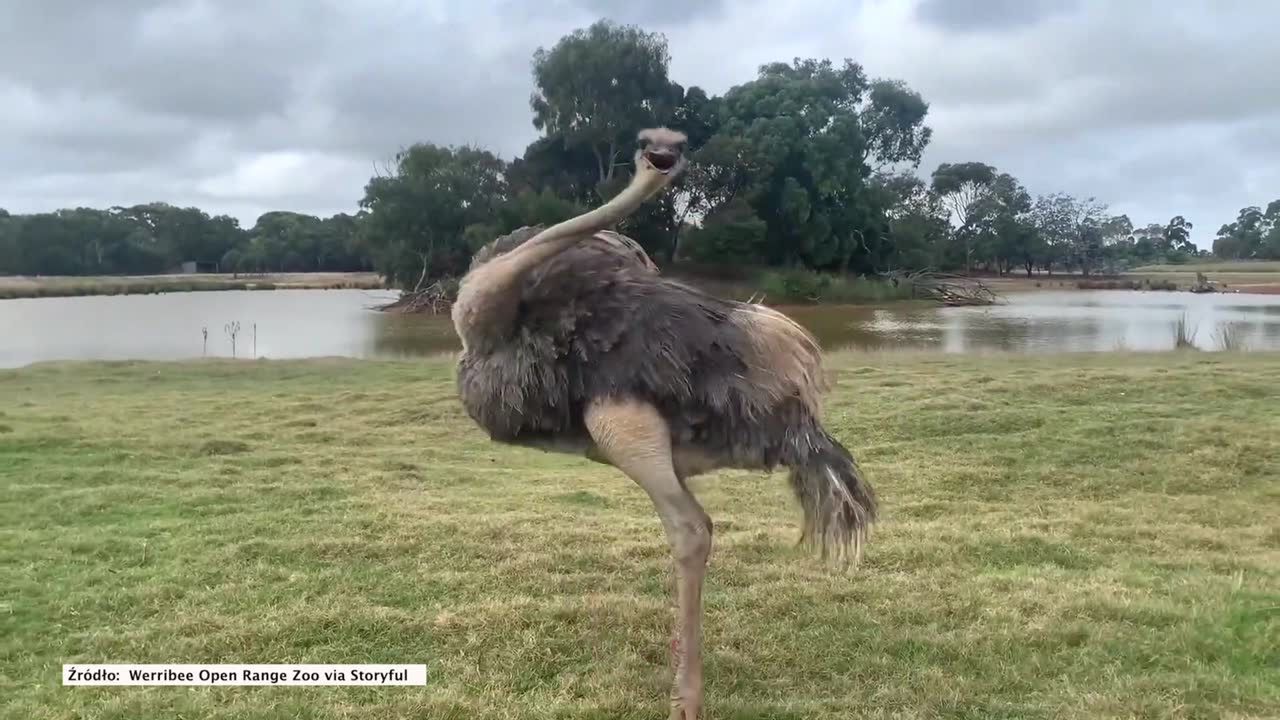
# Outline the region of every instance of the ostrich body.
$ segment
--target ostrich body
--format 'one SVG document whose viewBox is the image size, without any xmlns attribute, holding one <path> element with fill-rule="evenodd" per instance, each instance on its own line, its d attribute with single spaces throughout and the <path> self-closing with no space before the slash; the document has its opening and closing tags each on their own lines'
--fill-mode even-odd
<svg viewBox="0 0 1280 720">
<path fill-rule="evenodd" d="M 801 540 L 842 558 L 857 557 L 876 514 L 876 498 L 849 452 L 822 427 L 820 399 L 826 387 L 820 350 L 813 337 L 785 315 L 759 305 L 720 299 L 662 276 L 635 241 L 607 230 L 664 189 L 685 166 L 683 134 L 662 128 L 641 131 L 632 183 L 602 207 L 546 229 L 522 228 L 481 248 L 462 282 L 451 314 L 463 347 L 458 366 L 458 388 L 465 410 L 496 442 L 578 454 L 616 467 L 648 492 L 663 526 L 675 560 L 678 613 L 673 642 L 675 662 L 671 718 L 697 719 L 702 705 L 701 592 L 712 539 L 712 521 L 686 486 L 687 478 L 721 468 L 771 470 L 780 465 L 790 468 L 790 483 L 804 512 Z"/>
</svg>

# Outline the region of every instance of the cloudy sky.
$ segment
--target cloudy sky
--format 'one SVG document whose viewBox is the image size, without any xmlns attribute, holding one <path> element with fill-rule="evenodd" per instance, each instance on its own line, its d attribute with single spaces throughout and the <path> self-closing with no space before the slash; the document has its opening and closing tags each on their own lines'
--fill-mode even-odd
<svg viewBox="0 0 1280 720">
<path fill-rule="evenodd" d="M 352 212 L 375 165 L 414 141 L 481 144 L 510 159 L 535 136 L 528 103 L 532 51 L 602 16 L 664 32 L 670 41 L 673 80 L 717 93 L 751 78 L 761 63 L 803 57 L 854 58 L 874 77 L 902 78 L 927 98 L 935 137 L 920 169 L 925 174 L 939 163 L 981 159 L 1019 177 L 1033 193 L 1065 192 L 1096 196 L 1140 225 L 1184 213 L 1195 225 L 1194 238 L 1203 248 L 1240 207 L 1280 198 L 1280 3 L 1233 0 L 773 0 L 541 0 L 271 0 L 35 0 L 0 4 L 0 206 L 19 213 L 79 205 L 101 207 L 158 200 L 236 215 L 247 226 L 269 208 L 315 213 Z"/>
</svg>

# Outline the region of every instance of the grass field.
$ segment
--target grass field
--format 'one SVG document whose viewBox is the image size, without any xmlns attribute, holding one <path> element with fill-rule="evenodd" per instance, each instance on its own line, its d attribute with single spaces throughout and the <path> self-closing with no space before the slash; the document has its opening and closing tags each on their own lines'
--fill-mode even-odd
<svg viewBox="0 0 1280 720">
<path fill-rule="evenodd" d="M 133 294 L 234 290 L 315 289 L 378 289 L 385 286 L 381 276 L 375 273 L 285 273 L 242 275 L 203 274 L 175 274 L 140 276 L 50 276 L 44 277 L 0 276 L 0 299 Z"/>
<path fill-rule="evenodd" d="M 1135 268 L 1134 273 L 1165 273 L 1172 272 L 1183 273 L 1187 272 L 1194 273 L 1198 271 L 1208 273 L 1280 273 L 1280 261 L 1216 261 L 1184 264 L 1180 265 L 1172 264 L 1152 265 Z"/>
<path fill-rule="evenodd" d="M 458 409 L 448 363 L 324 361 L 51 364 L 0 373 L 0 718 L 149 718 L 645 718 L 665 717 L 670 564 L 660 526 L 643 492 L 614 471 L 582 460 L 490 445 Z M 881 496 L 885 515 L 860 569 L 841 575 L 795 547 L 798 513 L 781 477 L 726 472 L 695 483 L 717 531 L 706 593 L 707 718 L 797 720 L 864 718 L 1276 718 L 1280 709 L 1280 355 L 1187 353 L 1022 357 L 838 354 L 839 385 L 827 409 L 830 427 L 857 453 Z M 428 663 L 429 686 L 376 688 L 62 687 L 63 662 Z"/>
<path fill-rule="evenodd" d="M 1221 261 L 1176 265 L 1155 265 L 1140 267 L 1126 274 L 1126 277 L 1158 283 L 1173 283 L 1185 290 L 1197 281 L 1197 272 L 1203 273 L 1211 280 L 1226 286 L 1227 291 L 1251 293 L 1280 294 L 1280 261 Z"/>
</svg>

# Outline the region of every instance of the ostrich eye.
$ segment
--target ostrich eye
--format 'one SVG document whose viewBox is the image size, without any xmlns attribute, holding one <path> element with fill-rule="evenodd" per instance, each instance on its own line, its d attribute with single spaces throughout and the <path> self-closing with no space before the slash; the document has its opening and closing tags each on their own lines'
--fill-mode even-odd
<svg viewBox="0 0 1280 720">
<path fill-rule="evenodd" d="M 649 146 L 651 142 L 647 137 L 642 137 L 637 139 L 636 144 L 636 148 L 639 150 L 646 150 Z"/>
</svg>

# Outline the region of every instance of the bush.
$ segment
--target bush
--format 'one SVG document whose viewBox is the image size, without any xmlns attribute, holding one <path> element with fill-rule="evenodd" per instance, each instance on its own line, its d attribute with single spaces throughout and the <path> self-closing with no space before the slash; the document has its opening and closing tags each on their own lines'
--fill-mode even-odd
<svg viewBox="0 0 1280 720">
<path fill-rule="evenodd" d="M 745 265 L 758 264 L 763 260 L 766 241 L 766 223 L 758 218 L 746 202 L 739 199 L 732 202 L 708 216 L 702 226 L 688 229 L 680 248 L 680 256 L 699 263 L 712 263 Z"/>
<path fill-rule="evenodd" d="M 767 297 L 797 301 L 820 302 L 833 281 L 830 276 L 803 269 L 792 269 L 794 270 L 766 271 L 758 283 Z"/>
<path fill-rule="evenodd" d="M 873 303 L 912 298 L 912 289 L 909 283 L 897 283 L 877 278 L 841 276 L 802 269 L 764 271 L 757 282 L 767 298 L 773 301 L 842 303 Z"/>
</svg>

